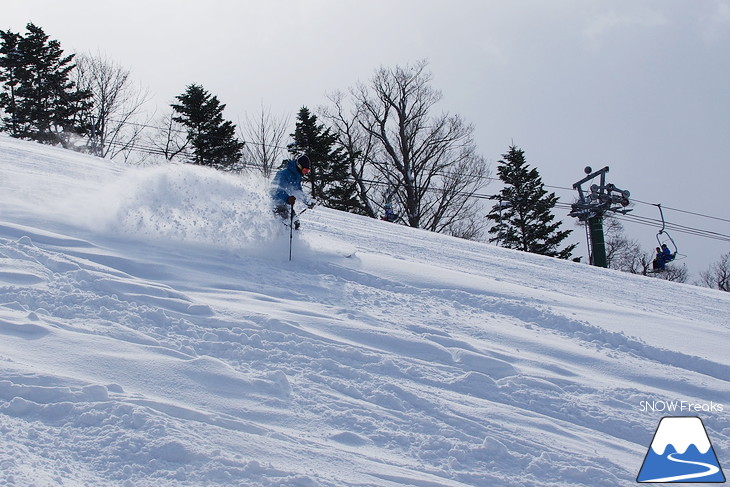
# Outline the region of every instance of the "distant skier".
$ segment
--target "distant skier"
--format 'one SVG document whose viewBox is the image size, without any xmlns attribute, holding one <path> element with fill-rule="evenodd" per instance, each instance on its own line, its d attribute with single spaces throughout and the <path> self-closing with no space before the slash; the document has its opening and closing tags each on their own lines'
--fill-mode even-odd
<svg viewBox="0 0 730 487">
<path fill-rule="evenodd" d="M 381 218 L 381 220 L 384 220 L 390 222 L 395 222 L 397 219 L 397 214 L 393 211 L 392 204 L 387 202 L 384 206 L 384 214 Z"/>
<path fill-rule="evenodd" d="M 311 168 L 311 164 L 308 156 L 303 155 L 298 158 L 289 160 L 285 167 L 278 171 L 272 181 L 270 192 L 274 205 L 274 212 L 286 221 L 293 221 L 295 229 L 299 229 L 300 223 L 294 211 L 294 205 L 298 197 L 310 208 L 314 206 L 315 202 L 307 197 L 302 188 L 302 177 L 310 172 Z"/>
</svg>

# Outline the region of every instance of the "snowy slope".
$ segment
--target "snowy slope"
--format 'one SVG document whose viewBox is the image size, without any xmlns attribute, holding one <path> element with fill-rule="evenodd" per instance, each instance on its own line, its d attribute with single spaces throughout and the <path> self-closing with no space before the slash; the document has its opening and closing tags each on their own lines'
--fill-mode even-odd
<svg viewBox="0 0 730 487">
<path fill-rule="evenodd" d="M 465 241 L 320 208 L 302 214 L 304 230 L 293 239 L 293 261 L 288 261 L 289 236 L 266 208 L 266 182 L 252 177 L 233 177 L 186 165 L 134 168 L 0 136 L 0 486 L 76 486 L 277 486 L 609 486 L 633 484 L 660 418 L 668 412 L 646 408 L 646 403 L 696 405 L 706 426 L 721 465 L 730 465 L 730 356 L 730 297 L 727 293 L 644 278 Z"/>
</svg>

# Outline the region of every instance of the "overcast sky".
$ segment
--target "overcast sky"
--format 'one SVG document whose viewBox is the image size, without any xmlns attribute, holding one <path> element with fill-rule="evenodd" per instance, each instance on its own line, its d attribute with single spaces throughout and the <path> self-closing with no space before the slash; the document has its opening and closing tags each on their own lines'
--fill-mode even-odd
<svg viewBox="0 0 730 487">
<path fill-rule="evenodd" d="M 428 58 L 433 87 L 444 93 L 439 109 L 460 115 L 473 124 L 480 151 L 494 167 L 512 143 L 525 150 L 527 161 L 539 170 L 546 185 L 569 188 L 584 175 L 582 168 L 610 166 L 609 181 L 631 191 L 633 199 L 723 219 L 712 219 L 666 210 L 666 220 L 730 236 L 728 184 L 730 180 L 730 0 L 227 0 L 195 1 L 3 0 L 0 28 L 24 33 L 27 21 L 38 25 L 67 52 L 100 52 L 132 71 L 133 77 L 155 95 L 149 108 L 161 111 L 192 82 L 200 84 L 227 105 L 225 116 L 236 123 L 266 106 L 276 115 L 293 119 L 301 105 L 314 110 L 326 102 L 325 94 L 368 80 L 379 66 L 403 65 Z M 730 243 L 672 233 L 693 274 L 705 269 L 730 249 Z M 654 248 L 657 229 L 626 222 L 626 231 L 648 250 Z M 658 208 L 638 202 L 633 213 L 649 218 L 659 218 Z M 568 204 L 576 192 L 551 188 Z M 579 227 L 572 236 L 576 242 L 586 240 Z M 499 185 L 494 182 L 485 192 L 495 194 Z M 572 220 L 560 212 L 558 218 Z"/>
</svg>

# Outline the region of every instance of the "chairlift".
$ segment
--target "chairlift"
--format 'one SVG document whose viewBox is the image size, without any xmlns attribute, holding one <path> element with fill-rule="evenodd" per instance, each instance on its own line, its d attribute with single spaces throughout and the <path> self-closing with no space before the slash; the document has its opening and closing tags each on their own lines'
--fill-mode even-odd
<svg viewBox="0 0 730 487">
<path fill-rule="evenodd" d="M 671 258 L 666 261 L 668 262 L 685 259 L 686 255 L 679 253 L 678 248 L 673 238 L 666 230 L 666 225 L 661 204 L 655 204 L 659 209 L 661 218 L 662 226 L 658 232 L 656 238 L 660 249 L 664 245 L 671 246 Z"/>
</svg>

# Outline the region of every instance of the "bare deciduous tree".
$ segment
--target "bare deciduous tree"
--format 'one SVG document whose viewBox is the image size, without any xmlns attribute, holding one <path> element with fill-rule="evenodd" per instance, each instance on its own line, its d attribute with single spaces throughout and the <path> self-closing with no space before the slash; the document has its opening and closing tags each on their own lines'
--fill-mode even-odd
<svg viewBox="0 0 730 487">
<path fill-rule="evenodd" d="M 161 155 L 169 161 L 178 156 L 185 153 L 189 142 L 187 138 L 185 129 L 180 123 L 175 121 L 174 112 L 170 111 L 167 114 L 161 117 L 153 129 L 153 133 L 147 135 L 147 143 L 150 152 Z"/>
<path fill-rule="evenodd" d="M 730 292 L 730 252 L 727 253 L 722 255 L 719 261 L 712 264 L 707 270 L 700 273 L 701 282 L 708 287 L 721 290 L 726 292 Z"/>
<path fill-rule="evenodd" d="M 243 149 L 245 166 L 258 170 L 263 176 L 270 178 L 285 156 L 285 142 L 289 120 L 285 118 L 277 118 L 272 115 L 270 109 L 262 105 L 260 112 L 254 117 L 246 116 L 245 123 L 241 124 L 239 128 L 241 139 L 246 142 Z"/>
<path fill-rule="evenodd" d="M 127 158 L 139 140 L 147 120 L 139 120 L 142 106 L 150 99 L 149 92 L 133 85 L 130 76 L 130 70 L 124 68 L 100 54 L 95 55 L 84 54 L 77 56 L 77 85 L 82 89 L 89 90 L 92 94 L 93 106 L 86 116 L 86 122 L 90 128 L 88 139 L 89 151 L 96 156 L 112 158 L 121 154 Z"/>
<path fill-rule="evenodd" d="M 676 282 L 685 283 L 688 281 L 689 273 L 685 264 L 678 265 L 672 264 L 673 265 L 668 264 L 664 267 L 666 268 L 660 272 L 649 274 L 653 277 L 669 281 Z"/>
<path fill-rule="evenodd" d="M 648 270 L 652 268 L 652 256 L 644 251 L 637 240 L 627 238 L 624 232 L 623 227 L 617 219 L 606 215 L 604 218 L 604 226 L 607 262 L 609 268 L 631 273 L 646 275 Z"/>
<path fill-rule="evenodd" d="M 472 196 L 487 183 L 488 167 L 483 157 L 476 153 L 472 126 L 464 122 L 460 116 L 446 113 L 433 115 L 434 107 L 441 99 L 441 93 L 429 86 L 433 76 L 425 70 L 428 64 L 424 59 L 413 66 L 378 69 L 369 85 L 362 84 L 352 92 L 357 104 L 358 122 L 380 147 L 367 163 L 385 180 L 392 185 L 398 207 L 404 211 L 407 223 L 411 226 L 438 232 L 454 233 L 464 219 L 479 218 L 479 200 Z"/>
<path fill-rule="evenodd" d="M 348 110 L 345 106 L 346 102 L 346 95 L 340 91 L 327 95 L 333 107 L 323 107 L 320 111 L 324 119 L 328 120 L 340 146 L 344 149 L 349 164 L 350 174 L 356 182 L 357 195 L 370 217 L 376 218 L 378 214 L 378 200 L 387 201 L 387 195 L 383 196 L 388 186 L 380 174 L 372 170 L 369 166 L 369 161 L 376 159 L 375 153 L 377 149 L 373 136 L 359 124 L 359 112 L 357 107 Z"/>
</svg>

